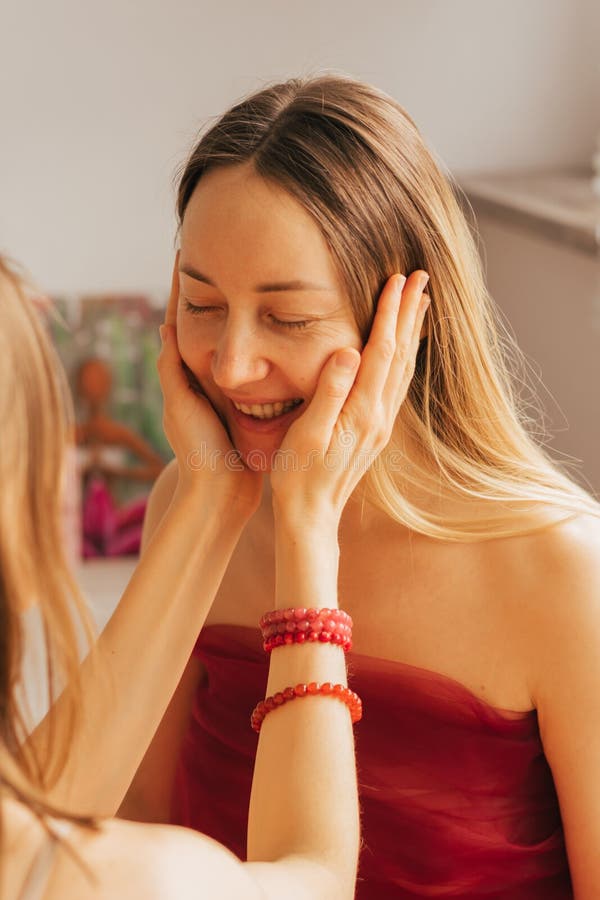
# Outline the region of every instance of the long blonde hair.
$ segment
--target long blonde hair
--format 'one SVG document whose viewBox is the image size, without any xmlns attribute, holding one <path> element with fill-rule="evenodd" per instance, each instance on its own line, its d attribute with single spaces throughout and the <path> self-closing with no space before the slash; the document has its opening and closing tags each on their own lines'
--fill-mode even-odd
<svg viewBox="0 0 600 900">
<path fill-rule="evenodd" d="M 66 443 L 73 438 L 70 398 L 64 373 L 38 314 L 17 271 L 0 256 L 0 420 L 2 424 L 2 450 L 0 460 L 0 785 L 39 815 L 69 815 L 47 803 L 43 795 L 57 781 L 67 758 L 70 729 L 74 725 L 78 701 L 78 678 L 81 631 L 77 622 L 83 623 L 83 634 L 91 635 L 84 604 L 65 558 L 61 516 L 63 504 L 63 478 Z M 43 732 L 48 736 L 42 747 L 37 740 L 35 747 L 26 740 L 27 728 L 16 692 L 22 673 L 24 637 L 22 614 L 29 605 L 37 606 L 44 631 L 47 693 L 46 704 L 50 709 L 61 686 L 69 685 L 64 713 L 67 726 L 58 736 L 51 727 Z M 70 816 L 80 821 L 90 822 L 87 817 Z"/>
<path fill-rule="evenodd" d="M 428 333 L 419 350 L 416 371 L 388 447 L 363 480 L 364 496 L 399 522 L 416 531 L 442 539 L 464 541 L 517 534 L 582 511 L 598 515 L 600 506 L 552 460 L 530 429 L 531 408 L 519 394 L 523 359 L 488 296 L 474 239 L 451 184 L 426 147 L 413 121 L 393 99 L 366 84 L 332 75 L 306 80 L 295 79 L 263 89 L 228 110 L 200 139 L 185 164 L 179 182 L 177 206 L 180 224 L 197 183 L 208 170 L 250 161 L 257 173 L 288 191 L 315 219 L 327 242 L 345 286 L 363 339 L 367 338 L 381 288 L 392 273 L 425 269 L 430 275 Z"/>
</svg>

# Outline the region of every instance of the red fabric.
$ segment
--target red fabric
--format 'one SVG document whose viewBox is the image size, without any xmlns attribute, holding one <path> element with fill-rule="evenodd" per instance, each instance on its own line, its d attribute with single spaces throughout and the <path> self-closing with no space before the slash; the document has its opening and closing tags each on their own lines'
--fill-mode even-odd
<svg viewBox="0 0 600 900">
<path fill-rule="evenodd" d="M 138 554 L 140 550 L 143 523 L 148 498 L 144 496 L 132 500 L 120 509 L 114 500 L 104 479 L 94 475 L 89 481 L 84 497 L 82 514 L 83 536 L 83 558 L 108 557 Z"/>
<path fill-rule="evenodd" d="M 573 898 L 556 793 L 540 740 L 536 714 L 501 711 L 487 705 L 455 680 L 404 664 L 349 653 L 350 686 L 363 698 L 364 717 L 355 728 L 362 810 L 363 844 L 356 897 L 362 900 L 414 900 L 418 898 L 460 898 L 464 900 L 562 900 Z M 257 735 L 250 729 L 250 714 L 258 699 L 264 697 L 268 665 L 258 630 L 220 625 L 204 628 L 194 651 L 208 669 L 208 681 L 199 688 L 179 763 L 172 806 L 173 821 L 206 832 L 245 858 L 246 820 Z"/>
</svg>

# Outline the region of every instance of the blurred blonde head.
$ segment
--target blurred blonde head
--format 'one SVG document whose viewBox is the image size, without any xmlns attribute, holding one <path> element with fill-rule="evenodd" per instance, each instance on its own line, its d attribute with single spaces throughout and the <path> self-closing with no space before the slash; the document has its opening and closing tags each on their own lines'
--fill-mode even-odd
<svg viewBox="0 0 600 900">
<path fill-rule="evenodd" d="M 578 512 L 598 513 L 598 505 L 552 461 L 530 430 L 530 397 L 520 399 L 518 386 L 525 384 L 523 359 L 500 320 L 486 290 L 476 245 L 454 190 L 425 145 L 413 121 L 393 99 L 365 84 L 334 75 L 307 80 L 296 79 L 261 90 L 230 109 L 199 139 L 180 176 L 177 207 L 181 223 L 197 183 L 210 169 L 250 162 L 258 174 L 288 191 L 314 218 L 325 237 L 347 291 L 362 338 L 366 341 L 382 286 L 392 273 L 425 269 L 430 275 L 428 292 L 433 300 L 427 315 L 427 338 L 422 341 L 414 377 L 388 448 L 362 481 L 364 496 L 408 528 L 447 540 L 468 540 L 516 534 Z"/>
<path fill-rule="evenodd" d="M 50 728 L 46 744 L 34 754 L 26 740 L 27 724 L 15 693 L 21 676 L 24 635 L 22 623 L 24 612 L 34 605 L 43 625 L 49 708 L 60 685 L 76 686 L 79 655 L 75 612 L 85 622 L 83 606 L 65 557 L 62 528 L 63 480 L 66 443 L 72 439 L 71 405 L 65 377 L 35 305 L 17 271 L 0 256 L 0 420 L 2 424 L 2 450 L 0 460 L 0 777 L 3 786 L 38 811 L 49 811 L 42 796 L 60 774 L 68 748 L 69 732 L 57 735 Z M 77 713 L 77 690 L 71 696 L 70 723 Z"/>
</svg>

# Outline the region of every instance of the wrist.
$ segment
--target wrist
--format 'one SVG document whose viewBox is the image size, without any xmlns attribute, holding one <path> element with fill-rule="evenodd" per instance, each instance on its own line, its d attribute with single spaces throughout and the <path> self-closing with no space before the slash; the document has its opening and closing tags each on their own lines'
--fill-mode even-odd
<svg viewBox="0 0 600 900">
<path fill-rule="evenodd" d="M 337 583 L 339 563 L 339 548 L 336 528 L 308 527 L 292 518 L 292 522 L 275 519 L 275 539 L 276 607 L 334 607 L 338 605 L 337 594 Z"/>
<path fill-rule="evenodd" d="M 304 564 L 314 567 L 323 566 L 328 569 L 327 563 L 334 563 L 337 571 L 339 555 L 338 526 L 331 523 L 316 522 L 303 520 L 299 517 L 284 517 L 274 516 L 274 536 L 275 556 L 278 563 L 284 560 L 297 560 L 298 565 Z"/>
<path fill-rule="evenodd" d="M 272 503 L 275 530 L 286 534 L 288 538 L 292 538 L 301 541 L 308 541 L 312 540 L 323 541 L 330 545 L 337 542 L 340 520 L 339 512 L 326 503 L 312 501 L 292 502 L 285 502 L 273 494 Z"/>
<path fill-rule="evenodd" d="M 240 529 L 244 527 L 255 511 L 255 505 L 245 501 L 244 497 L 231 492 L 215 489 L 214 483 L 210 483 L 180 478 L 176 486 L 171 503 L 171 507 L 179 508 L 196 521 L 199 515 L 205 521 L 213 522 L 219 531 L 231 527 Z"/>
</svg>

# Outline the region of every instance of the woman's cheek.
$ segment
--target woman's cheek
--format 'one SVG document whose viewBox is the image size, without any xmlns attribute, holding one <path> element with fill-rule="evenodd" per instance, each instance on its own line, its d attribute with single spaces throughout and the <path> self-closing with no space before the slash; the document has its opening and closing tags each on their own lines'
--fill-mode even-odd
<svg viewBox="0 0 600 900">
<path fill-rule="evenodd" d="M 281 359 L 281 367 L 286 376 L 286 380 L 297 389 L 299 394 L 305 397 L 311 397 L 316 389 L 322 365 L 319 364 L 319 359 L 314 359 L 308 354 L 304 354 L 298 358 L 287 355 Z"/>
<path fill-rule="evenodd" d="M 301 380 L 297 382 L 299 387 L 303 387 L 303 392 L 305 396 L 312 396 L 316 391 L 323 370 L 326 365 L 333 355 L 340 347 L 336 344 L 324 350 L 322 348 L 318 355 L 315 354 L 309 364 L 299 367 L 299 371 L 302 373 Z"/>
</svg>

